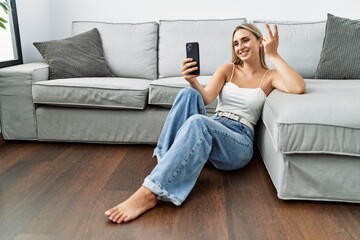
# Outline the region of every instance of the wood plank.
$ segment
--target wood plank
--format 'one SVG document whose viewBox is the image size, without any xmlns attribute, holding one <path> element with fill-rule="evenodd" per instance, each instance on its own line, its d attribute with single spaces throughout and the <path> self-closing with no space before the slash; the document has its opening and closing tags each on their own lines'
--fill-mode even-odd
<svg viewBox="0 0 360 240">
<path fill-rule="evenodd" d="M 38 214 L 24 230 L 26 233 L 47 234 L 52 234 L 59 235 L 64 233 L 69 236 L 73 236 L 78 231 L 79 223 L 84 221 L 84 218 L 88 216 L 89 209 L 94 203 L 101 190 L 105 185 L 112 173 L 128 150 L 128 148 L 119 148 L 114 145 L 99 146 L 95 145 L 91 147 L 83 145 L 73 145 L 70 149 L 68 154 L 63 155 L 62 159 L 56 162 L 67 162 L 66 166 L 61 168 L 68 168 L 62 173 L 58 174 L 58 180 L 51 185 L 46 195 L 47 200 Z M 105 211 L 98 209 L 102 213 Z"/>
<path fill-rule="evenodd" d="M 161 203 L 154 209 L 146 213 L 134 222 L 126 224 L 126 229 L 120 234 L 133 239 L 140 239 L 144 237 L 144 232 L 153 239 L 191 239 L 195 236 L 199 239 L 209 239 L 213 238 L 217 239 L 227 237 L 225 203 L 223 191 L 222 174 L 210 166 L 206 166 L 189 198 L 183 206 L 177 207 L 169 203 Z M 116 183 L 112 180 L 106 187 L 106 190 L 112 190 L 115 196 L 112 206 L 117 204 L 122 201 L 126 200 L 129 196 L 141 186 L 144 178 L 149 174 L 156 163 L 156 159 L 152 159 L 152 153 L 153 147 L 145 146 L 138 146 L 129 151 L 117 169 L 113 173 L 112 179 L 116 179 Z M 215 203 L 218 207 L 216 211 L 208 207 Z M 191 206 L 190 211 L 186 206 Z M 145 160 L 147 164 L 142 164 Z"/>
<path fill-rule="evenodd" d="M 149 174 L 156 164 L 156 159 L 152 158 L 152 151 L 155 147 L 151 145 L 135 145 L 132 146 L 124 157 L 124 158 L 114 171 L 109 181 L 105 187 L 106 190 L 129 191 L 136 191 L 142 184 L 145 177 Z"/>
<path fill-rule="evenodd" d="M 149 174 L 157 162 L 152 157 L 153 145 L 109 145 L 62 143 L 47 143 L 6 141 L 0 148 L 0 231 L 2 239 L 28 240 L 33 239 L 199 239 L 357 239 L 360 234 L 360 204 L 307 201 L 284 201 L 277 198 L 276 193 L 258 151 L 249 165 L 237 171 L 225 172 L 219 171 L 210 165 L 206 165 L 195 187 L 184 204 L 180 208 L 168 203 L 160 202 L 157 207 L 147 212 L 135 221 L 120 225 L 112 223 L 104 216 L 104 211 L 129 197 L 142 183 L 145 176 Z"/>
<path fill-rule="evenodd" d="M 52 235 L 40 234 L 19 234 L 13 239 L 16 240 L 35 240 L 33 239 L 40 240 L 67 240 L 69 239 L 63 236 Z"/>
<path fill-rule="evenodd" d="M 338 203 L 309 201 L 286 201 L 276 198 L 276 191 L 267 172 L 258 152 L 257 151 L 254 159 L 246 168 L 238 171 L 231 174 L 227 174 L 225 178 L 225 188 L 227 191 L 227 205 L 229 216 L 229 231 L 231 234 L 230 239 L 357 239 L 360 235 L 360 222 L 359 214 L 360 208 L 359 204 Z M 348 224 L 343 224 L 348 221 Z"/>
</svg>

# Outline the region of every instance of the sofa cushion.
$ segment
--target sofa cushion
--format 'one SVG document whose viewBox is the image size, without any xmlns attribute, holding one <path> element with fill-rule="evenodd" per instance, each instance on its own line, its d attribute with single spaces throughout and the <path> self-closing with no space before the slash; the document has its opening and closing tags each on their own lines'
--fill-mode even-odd
<svg viewBox="0 0 360 240">
<path fill-rule="evenodd" d="M 337 17 L 328 13 L 328 18 L 326 26 L 326 33 L 319 63 L 316 74 L 316 78 L 323 79 L 360 79 L 360 69 L 359 65 L 360 61 L 360 20 L 353 20 Z"/>
<path fill-rule="evenodd" d="M 264 124 L 266 125 L 272 139 L 274 147 L 277 151 L 288 154 L 295 153 L 325 153 L 356 156 L 360 156 L 360 96 L 359 92 L 360 86 L 360 81 L 356 80 L 315 80 L 306 80 L 307 88 L 306 93 L 301 95 L 289 94 L 275 90 L 267 97 L 263 110 L 262 117 Z"/>
<path fill-rule="evenodd" d="M 100 36 L 97 29 L 94 28 L 86 32 L 64 39 L 41 42 L 34 42 L 34 45 L 39 51 L 45 60 L 49 65 L 49 79 L 84 77 L 111 77 L 113 76 L 105 60 Z"/>
<path fill-rule="evenodd" d="M 301 75 L 305 78 L 315 78 L 316 69 L 320 58 L 325 31 L 326 21 L 308 22 L 280 21 L 256 20 L 252 22 L 260 29 L 264 36 L 268 36 L 268 33 L 264 23 L 269 23 L 272 28 L 274 23 L 278 25 L 279 37 L 280 40 L 278 50 L 279 54 Z M 266 58 L 266 63 L 271 69 L 275 66 Z"/>
<path fill-rule="evenodd" d="M 152 81 L 150 84 L 149 97 L 149 104 L 162 106 L 165 107 L 171 107 L 179 91 L 185 87 L 189 87 L 189 83 L 182 77 L 174 77 L 170 78 L 164 78 Z M 214 113 L 217 105 L 217 100 L 215 100 L 206 107 L 208 113 Z M 211 78 L 210 76 L 199 76 L 198 79 L 202 86 L 206 86 L 208 82 Z"/>
<path fill-rule="evenodd" d="M 150 80 L 119 78 L 70 78 L 68 79 L 63 79 L 44 81 L 40 81 L 33 84 L 32 92 L 34 103 L 38 104 L 57 105 L 61 106 L 80 107 L 108 108 L 131 109 L 144 109 L 146 105 Z"/>
<path fill-rule="evenodd" d="M 105 58 L 112 72 L 118 77 L 140 78 L 151 79 L 157 79 L 157 57 L 158 25 L 156 22 L 138 23 L 109 23 L 80 21 L 75 21 L 72 25 L 72 34 L 77 34 L 88 30 L 89 29 L 96 27 L 100 33 L 103 45 L 104 53 Z"/>
<path fill-rule="evenodd" d="M 199 42 L 201 69 L 201 75 L 212 75 L 218 67 L 222 64 L 231 62 L 231 51 L 232 33 L 236 26 L 240 25 L 246 22 L 246 18 L 237 18 L 239 19 L 216 20 L 175 20 L 171 21 L 165 20 L 160 20 L 159 31 L 159 78 L 173 77 L 181 75 L 181 68 L 183 59 L 186 57 L 185 44 L 188 42 Z"/>
</svg>

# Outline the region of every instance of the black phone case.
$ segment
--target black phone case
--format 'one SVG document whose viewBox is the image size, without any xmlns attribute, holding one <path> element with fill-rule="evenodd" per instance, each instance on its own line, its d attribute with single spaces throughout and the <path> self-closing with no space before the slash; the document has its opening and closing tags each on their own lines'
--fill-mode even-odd
<svg viewBox="0 0 360 240">
<path fill-rule="evenodd" d="M 199 46 L 198 42 L 188 42 L 190 43 L 186 43 L 186 54 L 187 58 L 192 58 L 197 64 L 198 70 L 192 72 L 189 74 L 196 75 L 200 75 L 200 61 L 199 50 Z"/>
</svg>

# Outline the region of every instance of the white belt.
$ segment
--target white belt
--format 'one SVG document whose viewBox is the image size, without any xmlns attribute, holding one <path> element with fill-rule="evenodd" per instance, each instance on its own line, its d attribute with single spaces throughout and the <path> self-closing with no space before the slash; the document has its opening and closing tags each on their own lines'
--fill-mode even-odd
<svg viewBox="0 0 360 240">
<path fill-rule="evenodd" d="M 252 123 L 251 123 L 247 120 L 244 118 L 240 116 L 230 112 L 225 112 L 219 111 L 214 115 L 219 116 L 229 118 L 229 119 L 234 120 L 243 124 L 249 127 L 250 128 L 254 131 L 254 127 L 253 127 Z"/>
</svg>

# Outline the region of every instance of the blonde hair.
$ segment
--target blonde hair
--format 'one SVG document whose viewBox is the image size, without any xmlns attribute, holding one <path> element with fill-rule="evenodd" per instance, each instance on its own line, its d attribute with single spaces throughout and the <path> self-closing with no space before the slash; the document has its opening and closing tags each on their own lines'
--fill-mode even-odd
<svg viewBox="0 0 360 240">
<path fill-rule="evenodd" d="M 232 44 L 231 42 L 232 50 L 232 63 L 239 65 L 243 65 L 243 61 L 236 55 L 233 44 L 233 39 L 235 32 L 239 30 L 240 29 L 245 29 L 253 33 L 257 40 L 261 39 L 263 36 L 261 32 L 254 24 L 248 23 L 244 23 L 244 24 L 237 26 L 233 32 L 232 37 Z M 260 47 L 260 51 L 259 53 L 261 65 L 265 68 L 268 69 L 268 67 L 265 62 L 265 57 L 264 46 Z"/>
</svg>

